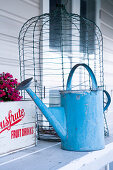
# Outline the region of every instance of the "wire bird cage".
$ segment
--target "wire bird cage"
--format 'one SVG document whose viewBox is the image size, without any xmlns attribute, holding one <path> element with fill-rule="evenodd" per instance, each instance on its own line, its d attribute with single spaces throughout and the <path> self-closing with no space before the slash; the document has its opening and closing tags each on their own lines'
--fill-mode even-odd
<svg viewBox="0 0 113 170">
<path fill-rule="evenodd" d="M 94 73 L 96 77 L 99 88 L 104 88 L 103 62 L 103 40 L 101 32 L 97 25 L 93 22 L 80 16 L 76 14 L 68 13 L 63 5 L 58 5 L 55 11 L 31 18 L 23 25 L 20 31 L 19 38 L 19 47 L 20 69 L 20 76 L 22 81 L 32 76 L 34 80 L 31 85 L 32 89 L 47 106 L 51 107 L 60 106 L 60 97 L 59 90 L 66 90 L 66 84 L 69 72 L 74 65 L 78 63 L 85 63 L 90 66 Z M 72 84 L 72 89 L 76 89 L 80 90 L 85 89 L 91 89 L 92 85 L 91 80 L 88 73 L 84 68 L 81 67 L 76 70 L 76 76 L 73 77 Z M 40 138 L 46 136 L 46 134 L 56 135 L 51 126 L 46 119 L 38 109 L 36 109 L 37 114 L 38 132 L 38 137 Z M 29 97 L 25 91 L 21 93 L 24 97 L 24 99 L 28 99 Z"/>
</svg>

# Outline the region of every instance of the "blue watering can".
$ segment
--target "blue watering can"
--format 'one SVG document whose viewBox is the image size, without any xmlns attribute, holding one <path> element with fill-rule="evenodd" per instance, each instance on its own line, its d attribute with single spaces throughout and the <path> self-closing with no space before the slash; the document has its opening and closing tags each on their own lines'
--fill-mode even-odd
<svg viewBox="0 0 113 170">
<path fill-rule="evenodd" d="M 66 90 L 62 91 L 60 91 L 61 99 L 61 107 L 54 107 L 48 108 L 37 96 L 29 87 L 32 78 L 26 80 L 21 83 L 16 89 L 21 90 L 26 89 L 27 93 L 28 93 L 39 108 L 53 127 L 61 139 L 61 145 L 62 149 L 74 151 L 91 151 L 96 150 L 103 149 L 105 145 L 104 140 L 104 117 L 103 112 L 107 109 L 110 104 L 111 100 L 110 96 L 108 92 L 104 90 L 105 93 L 108 99 L 106 106 L 104 107 L 103 102 L 104 104 L 103 97 L 103 90 L 99 89 L 97 85 L 96 79 L 94 74 L 89 66 L 85 64 L 77 64 L 72 68 L 68 77 Z M 82 66 L 86 68 L 90 75 L 92 80 L 92 90 L 71 90 L 71 83 L 73 74 L 77 67 L 80 67 L 78 66 Z"/>
</svg>

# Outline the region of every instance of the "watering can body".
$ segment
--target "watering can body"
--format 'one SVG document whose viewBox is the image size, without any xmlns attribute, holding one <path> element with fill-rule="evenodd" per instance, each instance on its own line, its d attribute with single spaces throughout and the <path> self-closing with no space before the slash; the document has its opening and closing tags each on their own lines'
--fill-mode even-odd
<svg viewBox="0 0 113 170">
<path fill-rule="evenodd" d="M 96 150 L 103 149 L 105 145 L 104 142 L 104 116 L 103 112 L 107 109 L 111 101 L 111 99 L 109 93 L 98 88 L 97 84 L 96 79 L 90 67 L 85 64 L 77 64 L 72 68 L 68 77 L 66 90 L 62 91 L 60 91 L 61 99 L 61 107 L 54 107 L 48 108 L 38 97 L 29 87 L 29 86 L 31 79 L 28 79 L 21 83 L 17 88 L 17 90 L 21 90 L 26 89 L 27 93 L 28 93 L 39 108 L 53 127 L 61 139 L 61 145 L 62 149 L 74 151 L 91 151 Z M 90 75 L 92 80 L 92 90 L 88 90 L 74 91 L 71 88 L 71 83 L 74 71 L 75 71 L 77 67 L 82 66 L 86 68 Z M 105 107 L 103 105 L 104 101 L 103 100 L 103 95 L 104 91 L 108 99 L 107 103 Z"/>
<path fill-rule="evenodd" d="M 98 88 L 97 83 L 95 76 L 90 67 L 85 64 L 76 64 L 72 69 L 68 77 L 67 83 L 67 87 L 65 91 L 61 91 L 61 106 L 64 107 L 66 118 L 67 136 L 65 141 L 62 141 L 62 148 L 67 150 L 84 151 L 90 151 L 103 149 L 105 145 L 104 138 L 104 116 L 103 112 L 107 109 L 110 103 L 111 99 L 109 93 L 106 91 Z M 82 66 L 86 68 L 90 75 L 92 82 L 92 90 L 77 90 L 73 91 L 71 88 L 71 83 L 73 75 L 78 66 Z M 104 104 L 103 99 L 103 93 L 104 91 L 108 98 L 108 101 L 105 107 L 102 105 Z"/>
<path fill-rule="evenodd" d="M 101 91 L 62 91 L 61 94 L 61 104 L 65 111 L 66 117 L 67 136 L 65 141 L 62 141 L 62 148 L 67 150 L 84 151 L 89 151 L 103 149 L 105 144 L 104 143 L 104 126 L 103 107 L 103 91 L 99 90 Z"/>
</svg>

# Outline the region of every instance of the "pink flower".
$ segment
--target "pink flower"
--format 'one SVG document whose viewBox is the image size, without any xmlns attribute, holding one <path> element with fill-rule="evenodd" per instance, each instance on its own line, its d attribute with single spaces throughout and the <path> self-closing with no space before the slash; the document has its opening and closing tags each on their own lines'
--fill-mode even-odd
<svg viewBox="0 0 113 170">
<path fill-rule="evenodd" d="M 0 98 L 1 97 L 4 95 L 0 94 Z"/>
<path fill-rule="evenodd" d="M 4 79 L 7 79 L 7 76 L 4 76 Z"/>
<path fill-rule="evenodd" d="M 14 82 L 10 82 L 10 85 L 14 86 L 15 83 Z"/>
<path fill-rule="evenodd" d="M 4 96 L 7 94 L 3 91 L 2 94 Z"/>
<path fill-rule="evenodd" d="M 14 79 L 14 84 L 18 85 L 16 84 L 18 84 L 17 79 Z"/>
<path fill-rule="evenodd" d="M 3 80 L 3 77 L 0 77 L 1 80 Z"/>
<path fill-rule="evenodd" d="M 0 100 L 0 102 L 3 102 L 3 100 Z"/>
<path fill-rule="evenodd" d="M 8 73 L 4 74 L 8 77 L 10 77 L 10 73 Z"/>
<path fill-rule="evenodd" d="M 19 83 L 18 84 L 17 79 L 13 79 L 13 77 L 10 73 L 6 73 L 2 72 L 4 73 L 0 74 L 0 99 L 1 97 L 0 101 L 18 101 L 22 99 L 22 95 L 21 97 L 19 91 L 15 90 L 15 89 Z"/>
</svg>

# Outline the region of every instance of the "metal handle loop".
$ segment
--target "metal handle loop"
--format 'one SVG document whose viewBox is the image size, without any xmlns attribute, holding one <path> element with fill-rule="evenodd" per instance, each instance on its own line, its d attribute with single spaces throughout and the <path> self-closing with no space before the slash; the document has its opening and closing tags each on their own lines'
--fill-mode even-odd
<svg viewBox="0 0 113 170">
<path fill-rule="evenodd" d="M 70 90 L 73 88 L 71 87 L 72 77 L 74 72 L 78 66 L 82 66 L 86 68 L 90 75 L 92 80 L 92 90 L 97 90 L 98 89 L 97 82 L 95 76 L 93 72 L 89 66 L 83 63 L 79 64 L 77 64 L 72 68 L 68 77 L 67 83 L 66 90 Z"/>
<path fill-rule="evenodd" d="M 104 106 L 104 111 L 107 110 L 107 109 L 109 106 L 111 102 L 111 98 L 109 94 L 106 90 L 103 90 L 103 91 L 106 95 L 108 100 L 105 107 Z"/>
</svg>

